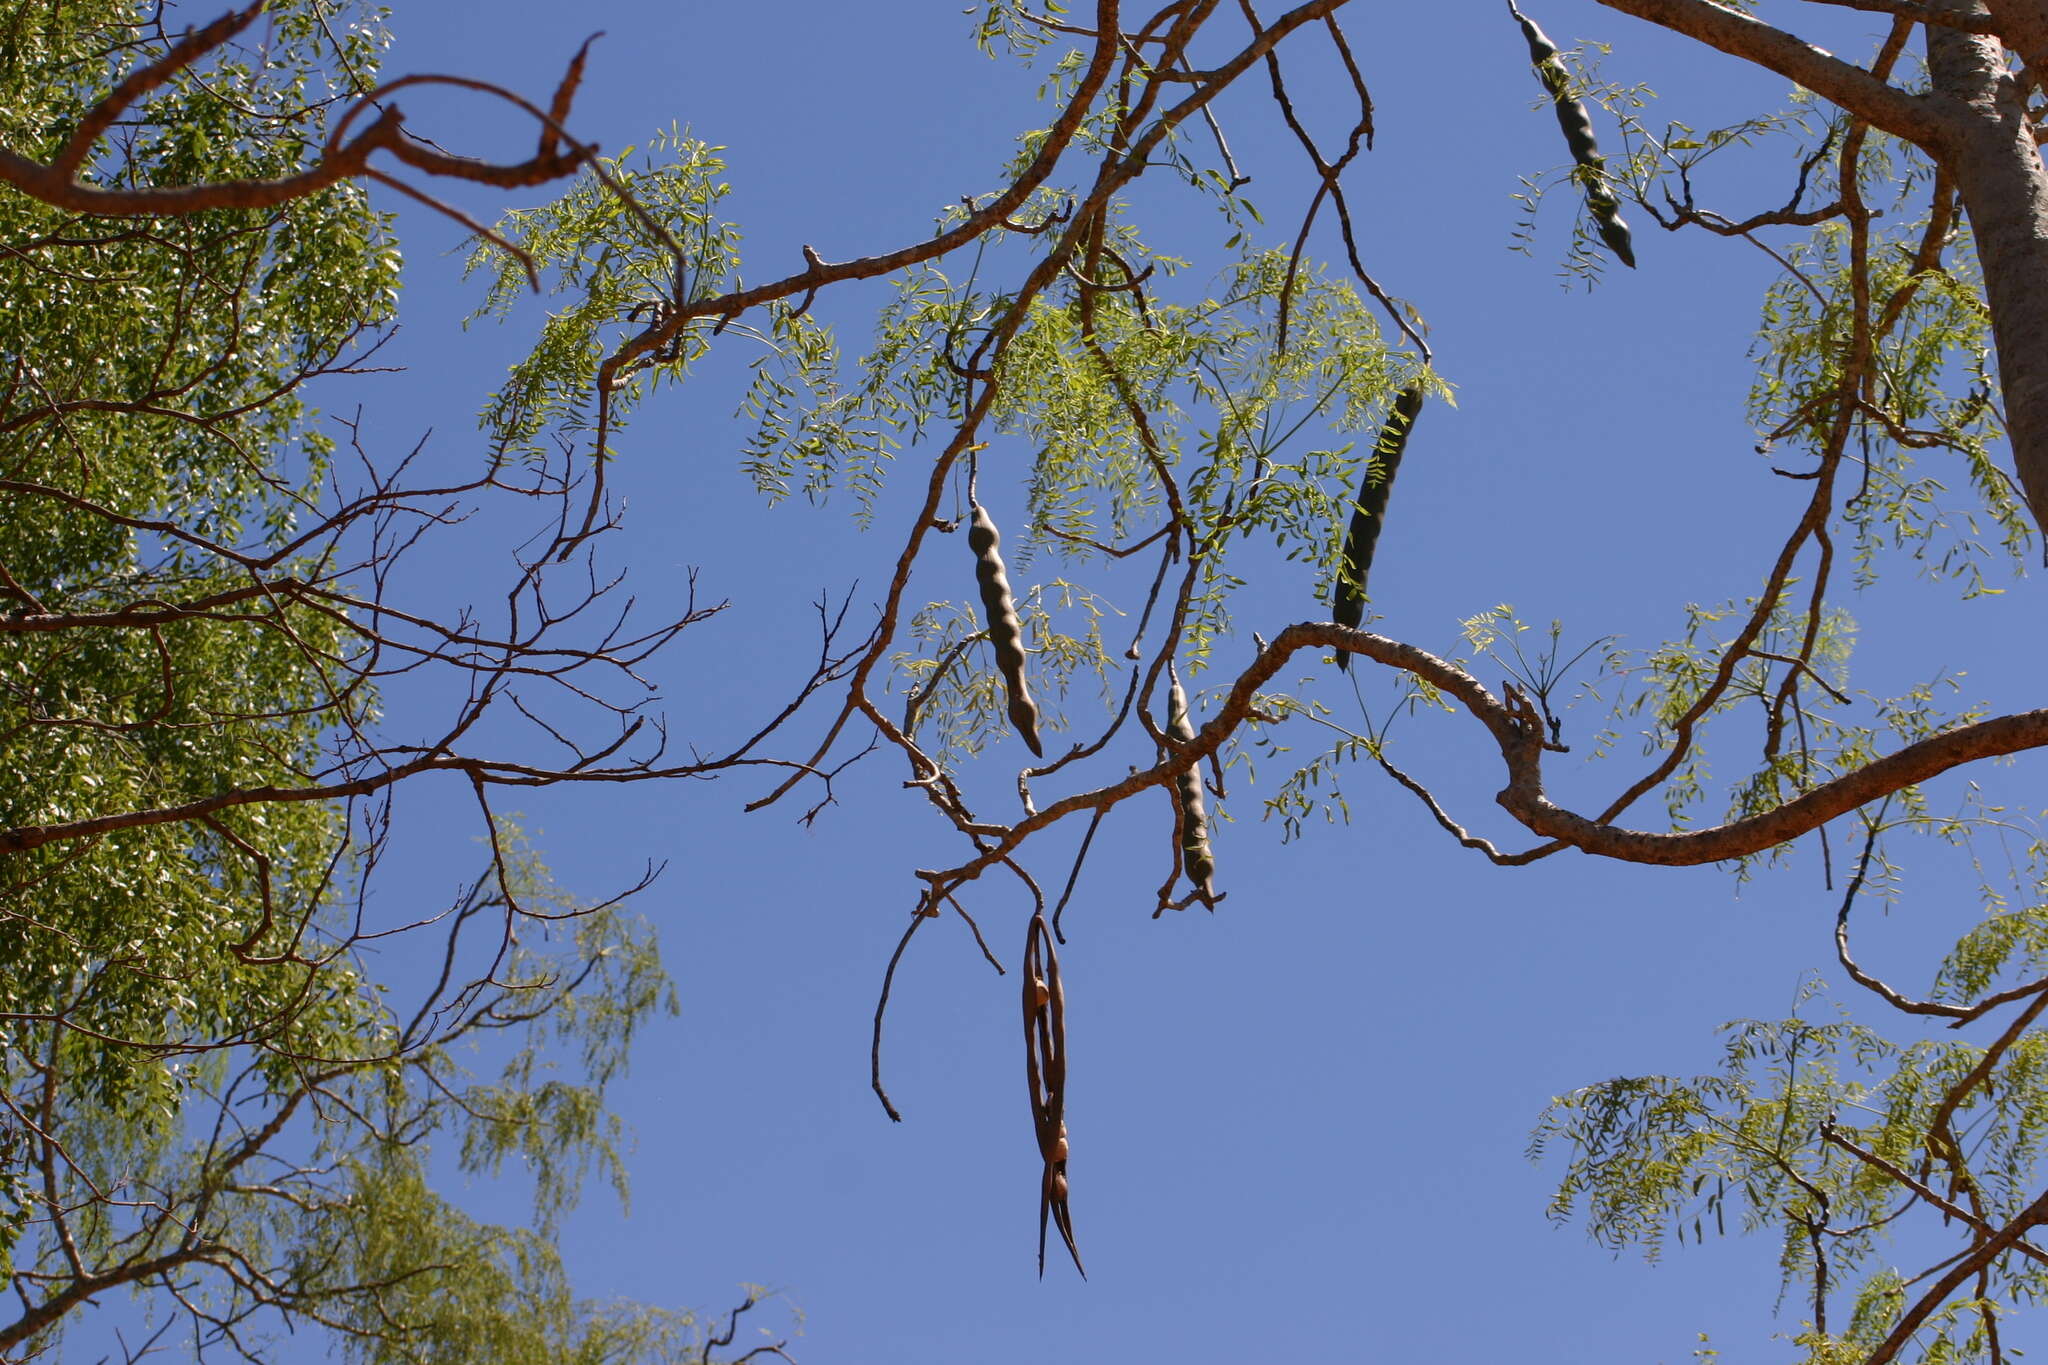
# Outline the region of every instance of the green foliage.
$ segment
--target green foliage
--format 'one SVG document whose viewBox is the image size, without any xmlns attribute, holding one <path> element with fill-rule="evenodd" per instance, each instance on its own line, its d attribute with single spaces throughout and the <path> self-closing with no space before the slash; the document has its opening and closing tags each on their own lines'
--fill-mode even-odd
<svg viewBox="0 0 2048 1365">
<path fill-rule="evenodd" d="M 1112 55 L 1116 75 L 1083 108 L 1064 108 L 1099 64 L 1059 41 L 1063 12 L 999 0 L 975 8 L 978 43 L 1039 63 L 1043 97 L 1062 112 L 1019 138 L 1000 184 L 1059 152 L 1057 173 L 972 241 L 898 273 L 865 350 L 844 350 L 833 328 L 809 313 L 815 291 L 769 303 L 741 410 L 753 430 L 740 457 L 769 501 L 843 495 L 864 528 L 891 498 L 923 498 L 832 739 L 862 716 L 909 758 L 914 785 L 974 844 L 954 874 L 923 871 L 932 910 L 997 862 L 1018 863 L 1023 836 L 969 809 L 955 781 L 1003 730 L 1004 678 L 1027 674 L 1048 701 L 1047 730 L 1075 742 L 1077 762 L 1103 751 L 1129 719 L 1145 732 L 1103 783 L 1172 757 L 1193 726 L 1160 726 L 1159 690 L 1224 665 L 1243 597 L 1256 572 L 1294 583 L 1304 614 L 1363 573 L 1344 569 L 1343 531 L 1396 392 L 1451 397 L 1431 368 L 1418 316 L 1366 279 L 1355 286 L 1275 247 L 1218 135 L 1219 166 L 1178 127 L 1141 154 L 1218 216 L 1227 266 L 1192 279 L 1189 219 L 1131 191 L 1137 146 L 1168 124 L 1162 92 L 1201 84 L 1159 33 Z M 1729 601 L 1688 605 L 1664 643 L 1630 645 L 1606 635 L 1574 650 L 1502 604 L 1460 622 L 1462 644 L 1401 674 L 1351 724 L 1304 679 L 1292 691 L 1262 686 L 1216 757 L 1224 771 L 1253 772 L 1252 753 L 1285 769 L 1265 808 L 1293 837 L 1317 814 L 1347 819 L 1346 765 L 1368 759 L 1429 809 L 1461 843 L 1504 862 L 1534 861 L 1569 841 L 1508 855 L 1459 828 L 1422 783 L 1394 767 L 1391 731 L 1461 708 L 1482 713 L 1476 687 L 1461 692 L 1446 670 L 1508 678 L 1509 706 L 1486 717 L 1491 740 L 1511 767 L 1566 750 L 1563 712 L 1581 700 L 1612 704 L 1593 756 L 1622 762 L 1623 730 L 1632 729 L 1649 770 L 1621 785 L 1594 827 L 1660 799 L 1674 830 L 1781 808 L 1899 748 L 1984 718 L 1941 672 L 1882 692 L 1852 689 L 1856 623 L 1837 600 L 1900 557 L 1919 570 L 1994 592 L 1991 565 L 2019 562 L 2030 532 L 1988 449 L 2000 434 L 1983 285 L 1947 186 L 1922 154 L 1809 101 L 1708 131 L 1646 122 L 1651 92 L 1603 80 L 1597 48 L 1563 55 L 1530 27 L 1531 55 L 1572 154 L 1571 168 L 1528 182 L 1525 246 L 1544 189 L 1564 184 L 1583 205 L 1566 252 L 1567 280 L 1633 254 L 1618 213 L 1749 240 L 1783 275 L 1766 293 L 1749 411 L 1760 444 L 1811 497 L 1759 584 Z M 1730 1025 L 1722 1067 L 1702 1078 L 1623 1078 L 1562 1097 L 1545 1118 L 1537 1145 L 1567 1162 L 1555 1212 L 1584 1220 L 1604 1245 L 1664 1246 L 1724 1229 L 1774 1236 L 1809 1317 L 1795 1342 L 1810 1362 L 1864 1360 L 1888 1334 L 1912 1328 L 1914 1359 L 1982 1356 L 1997 1313 L 2043 1286 L 2038 1260 L 2002 1253 L 1934 1296 L 1888 1261 L 1888 1237 L 1967 1234 L 1967 1244 L 2028 1211 L 2047 1103 L 2037 986 L 2009 985 L 2048 965 L 2039 895 L 2011 897 L 1984 878 L 1992 912 L 1937 972 L 1929 1002 L 1844 971 L 1904 1014 L 2018 1020 L 1988 1042 L 1897 1040 L 1845 1016 Z M 488 416 L 506 447 L 537 457 L 544 435 L 574 441 L 718 343 L 715 309 L 650 342 L 638 330 L 730 283 L 737 234 L 715 219 L 721 170 L 707 149 L 673 140 L 619 183 L 661 194 L 704 278 L 669 282 L 667 246 L 589 180 L 556 206 L 506 221 L 567 298 Z M 1909 835 L 1969 844 L 2020 825 L 1967 794 L 1948 808 L 1917 786 L 1860 815 L 1868 836 L 1841 918 L 1858 895 L 1892 895 L 1897 845 Z M 1694 183 L 1734 149 L 1791 148 L 1802 197 L 1738 222 L 1701 208 Z M 1004 527 L 1014 591 L 973 604 L 970 565 L 948 534 L 985 498 Z M 587 1112 L 536 1092 L 532 1121 L 598 1145 L 604 1137 Z M 1188 812 L 1203 795 L 1202 770 L 1161 776 Z M 987 191 L 947 208 L 938 239 L 994 201 Z M 1619 153 L 1595 146 L 1595 110 L 1619 130 Z M 486 310 L 503 308 L 516 276 L 504 261 Z M 1099 680 L 1100 712 L 1078 703 L 1084 672 Z M 929 456 L 903 489 L 892 484 L 912 450 Z M 1049 793 L 1016 788 L 1027 812 L 1052 810 Z M 1120 658 L 1104 637 L 1112 622 L 1134 638 Z M 902 694 L 903 717 L 882 716 L 881 688 Z M 1180 857 L 1198 875 L 1210 857 L 1190 841 Z M 1363 602 L 1343 594 L 1346 623 L 1366 621 Z"/>
<path fill-rule="evenodd" d="M 987 630 L 971 606 L 937 602 L 923 608 L 910 620 L 906 634 L 919 648 L 895 653 L 892 686 L 906 695 L 907 732 L 933 761 L 950 772 L 1006 733 L 1007 695 Z M 1114 664 L 1102 635 L 1103 621 L 1116 610 L 1071 583 L 1056 578 L 1031 589 L 1016 606 L 1033 682 L 1039 693 L 1055 700 L 1046 729 L 1055 733 L 1061 728 L 1059 702 L 1068 696 L 1083 671 L 1096 677 L 1102 701 L 1108 704 Z"/>
<path fill-rule="evenodd" d="M 0 199 L 6 238 L 31 244 L 0 259 L 0 349 L 13 363 L 0 414 L 0 554 L 12 607 L 89 617 L 146 601 L 201 599 L 248 586 L 247 568 L 209 552 L 212 541 L 294 572 L 293 531 L 333 447 L 296 390 L 305 378 L 338 367 L 361 336 L 393 315 L 398 251 L 359 186 L 341 185 L 285 215 L 218 212 L 143 224 L 79 222 L 14 193 Z M 322 664 L 352 650 L 342 623 L 313 613 L 286 613 L 258 596 L 237 609 L 152 627 L 0 633 L 0 824 L 34 826 L 294 780 L 318 762 L 326 728 L 374 721 L 376 696 L 366 688 L 336 701 Z M 278 953 L 285 921 L 334 888 L 346 830 L 338 810 L 302 805 L 224 814 L 201 827 L 155 826 L 10 856 L 3 875 L 14 911 L 0 918 L 0 989 L 29 1020 L 44 1014 L 119 1038 L 207 1039 L 272 1028 L 278 1010 L 227 950 Z M 152 97 L 137 131 L 91 173 L 112 183 L 279 175 L 296 167 L 312 146 L 302 121 L 257 136 L 190 72 Z M 8 114 L 46 154 L 113 74 L 95 61 L 107 22 L 61 6 L 45 22 L 12 24 L 0 60 Z M 374 14 L 364 13 L 335 53 L 307 6 L 284 5 L 276 22 L 295 39 L 267 64 L 225 59 L 208 75 L 243 89 L 254 108 L 293 109 L 319 94 L 314 70 L 339 64 L 366 70 L 382 40 Z M 83 1081 L 112 1115 L 174 1102 L 182 1090 L 155 1056 L 70 1038 Z M 0 1032 L 14 1061 L 47 1026 L 22 1021 Z M 165 963 L 206 963 L 198 975 L 164 974 Z"/>
<path fill-rule="evenodd" d="M 1361 466 L 1352 444 L 1314 445 L 1321 427 L 1354 428 L 1384 404 L 1390 384 L 1408 375 L 1349 286 L 1305 271 L 1292 282 L 1290 341 L 1277 346 L 1273 323 L 1287 279 L 1285 256 L 1270 252 L 1249 258 L 1232 270 L 1220 295 L 1193 305 L 1153 303 L 1145 310 L 1102 302 L 1085 325 L 1078 299 L 1034 302 L 1003 356 L 992 414 L 999 449 L 1031 452 L 1018 564 L 1050 555 L 1068 574 L 1109 567 L 1113 559 L 1178 521 L 1195 574 L 1184 605 L 1187 661 L 1198 670 L 1232 622 L 1228 601 L 1243 580 L 1231 571 L 1232 554 L 1248 538 L 1268 539 L 1284 558 L 1314 565 L 1319 593 L 1339 570 L 1342 525 Z M 912 635 L 930 643 L 897 664 L 913 680 L 929 672 L 956 639 L 924 625 L 950 610 L 936 601 L 912 620 Z M 1085 635 L 1047 635 L 1042 647 L 1068 652 L 1063 640 L 1092 639 L 1102 611 L 1094 609 Z M 883 334 L 876 352 L 902 355 L 901 332 Z M 990 311 L 956 295 L 950 317 Z M 1096 643 L 1083 651 L 1106 677 L 1107 661 Z M 926 356 L 940 352 L 935 329 L 922 344 Z"/>
<path fill-rule="evenodd" d="M 2022 564 L 2034 537 L 2023 508 L 1990 450 L 2003 433 L 1996 416 L 1989 322 L 1974 257 L 1961 240 L 1943 270 L 1917 272 L 1912 248 L 1929 225 L 1900 202 L 1898 221 L 1888 214 L 1868 245 L 1868 285 L 1873 298 L 1902 300 L 1895 324 L 1877 340 L 1871 364 L 1875 418 L 1860 429 L 1856 447 L 1864 462 L 1858 493 L 1844 511 L 1856 535 L 1859 582 L 1873 581 L 1881 549 L 1903 550 L 1930 573 L 1962 579 L 1966 597 L 1993 591 L 1984 574 L 1993 556 Z M 1855 290 L 1849 277 L 1847 227 L 1830 223 L 1788 253 L 1788 273 L 1767 294 L 1756 351 L 1765 361 L 1751 396 L 1752 417 L 1768 443 L 1785 440 L 1811 447 L 1824 442 L 1836 408 L 1821 398 L 1843 382 L 1842 364 Z M 1920 467 L 1921 451 L 1946 450 L 1958 456 L 1972 496 L 1959 504 L 1945 479 Z M 1909 192 L 1927 173 L 1901 150 L 1894 169 L 1885 157 L 1873 175 L 1898 175 Z"/>
<path fill-rule="evenodd" d="M 187 1345 L 279 1359 L 283 1333 L 316 1326 L 343 1357 L 364 1361 L 676 1361 L 700 1358 L 703 1339 L 687 1314 L 575 1298 L 550 1239 L 591 1174 L 625 1192 L 621 1131 L 604 1100 L 638 1028 L 674 1001 L 649 931 L 617 910 L 567 898 L 507 828 L 488 874 L 450 914 L 451 964 L 466 932 L 495 934 L 491 980 L 410 1013 L 355 944 L 353 917 L 374 825 L 340 800 L 291 800 L 297 790 L 374 770 L 358 742 L 379 725 L 377 616 L 347 576 L 377 577 L 388 543 L 340 544 L 331 519 L 337 444 L 308 401 L 306 385 L 351 370 L 396 316 L 400 257 L 390 220 L 350 181 L 273 211 L 215 210 L 159 219 L 91 220 L 0 191 L 0 511 L 0 827 L 15 832 L 104 817 L 108 828 L 0 855 L 0 1253 L 14 1311 L 0 1317 L 0 1354 L 58 1350 L 68 1321 L 106 1294 L 139 1293 L 153 1319 L 181 1318 Z M 380 9 L 325 0 L 277 0 L 250 36 L 177 73 L 130 112 L 80 173 L 97 185 L 171 185 L 286 176 L 322 154 L 330 105 L 370 87 L 385 40 Z M 154 5 L 34 5 L 0 25 L 0 141 L 24 155 L 51 157 L 110 86 L 150 54 Z M 644 273 L 616 272 L 630 226 L 601 219 L 611 196 L 588 193 L 575 223 L 536 219 L 535 253 L 618 309 L 655 288 Z M 709 150 L 688 143 L 682 169 L 639 177 L 638 191 L 698 252 L 685 289 L 715 284 L 730 230 L 691 214 L 715 195 Z M 534 1184 L 531 1227 L 495 1227 L 449 1202 L 446 1174 L 498 1175 L 509 1163 Z M 560 373 L 513 385 L 493 410 L 494 434 L 516 456 L 573 405 Z M 610 317 L 588 309 L 548 331 L 548 355 L 573 359 Z M 123 820 L 227 794 L 248 798 L 192 820 Z"/>
<path fill-rule="evenodd" d="M 596 428 L 597 366 L 634 323 L 663 316 L 666 310 L 722 292 L 738 271 L 740 229 L 716 216 L 717 203 L 729 192 L 719 151 L 674 127 L 653 136 L 644 154 L 630 148 L 583 175 L 567 194 L 542 207 L 507 214 L 501 235 L 520 243 L 550 294 L 570 296 L 570 305 L 548 315 L 534 349 L 486 404 L 481 421 L 503 455 L 537 463 L 546 457 L 545 432 L 583 438 Z M 612 434 L 655 383 L 680 380 L 707 346 L 707 323 L 689 325 L 670 347 L 622 377 L 609 393 L 608 420 Z M 528 288 L 525 265 L 492 243 L 478 240 L 467 267 L 489 277 L 488 291 L 473 319 L 505 317 Z"/>
<path fill-rule="evenodd" d="M 1998 1227 L 2031 1210 L 2048 1133 L 2048 1036 L 2014 1029 L 1987 1048 L 1954 1038 L 1898 1044 L 1845 1017 L 1815 1023 L 1804 1011 L 1825 1009 L 1815 985 L 1806 991 L 1801 1013 L 1780 1021 L 1744 1020 L 1729 1024 L 1719 1069 L 1688 1080 L 1657 1076 L 1620 1078 L 1561 1096 L 1546 1112 L 1532 1142 L 1531 1155 L 1565 1163 L 1551 1215 L 1580 1222 L 1603 1247 L 1639 1247 L 1654 1260 L 1669 1243 L 1740 1231 L 1775 1237 L 1785 1292 L 1808 1302 L 1809 1322 L 1796 1340 L 1806 1363 L 1862 1360 L 1894 1331 L 1928 1286 L 1896 1269 L 1899 1255 L 1939 1261 L 1942 1240 L 1974 1244 L 1972 1225 Z M 1921 1319 L 1907 1358 L 1929 1361 L 1984 1360 L 1990 1323 L 2009 1306 L 2039 1303 L 2048 1291 L 2048 1275 L 2037 1260 L 2011 1250 L 1988 1261 L 1982 1282 L 1990 1292 L 1940 1302 Z M 2048 907 L 2026 911 L 2036 933 Z"/>
</svg>

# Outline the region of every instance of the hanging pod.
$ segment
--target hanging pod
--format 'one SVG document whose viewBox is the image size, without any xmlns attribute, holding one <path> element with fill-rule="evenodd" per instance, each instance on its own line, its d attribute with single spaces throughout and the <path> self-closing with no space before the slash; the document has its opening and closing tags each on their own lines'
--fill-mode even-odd
<svg viewBox="0 0 2048 1365">
<path fill-rule="evenodd" d="M 1426 389 L 1418 379 L 1399 392 L 1379 433 L 1366 468 L 1345 541 L 1342 568 L 1333 587 L 1332 620 L 1354 630 L 1362 623 L 1367 579 L 1392 486 L 1412 427 L 1423 404 Z M 1340 669 L 1348 671 L 1349 654 L 1340 651 L 1335 658 Z"/>
<path fill-rule="evenodd" d="M 1175 788 L 1181 820 L 1180 837 L 1183 867 L 1186 877 L 1206 901 L 1214 900 L 1213 881 L 1216 869 L 1209 839 L 1205 797 L 1199 762 L 1175 777 Z M 1186 696 L 1176 674 L 1170 680 L 1166 734 L 1180 745 L 1191 743 L 1195 735 L 1189 717 Z"/>
<path fill-rule="evenodd" d="M 1064 1112 L 1066 1073 L 1066 1039 L 1063 990 L 1053 932 L 1041 913 L 1029 921 L 1023 968 L 1023 1020 L 1027 1051 L 1027 1079 L 1035 1137 L 1042 1160 L 1038 1268 L 1043 1278 L 1048 1224 L 1057 1229 L 1078 1272 L 1086 1278 L 1074 1233 L 1069 1204 L 1068 1164 L 1070 1148 Z"/>
<path fill-rule="evenodd" d="M 990 641 L 1008 692 L 1008 715 L 1014 727 L 1034 756 L 1044 757 L 1037 730 L 1038 711 L 1027 686 L 1021 626 L 999 548 L 1000 534 L 987 512 L 970 494 L 971 517 L 967 541 L 976 558 L 976 574 Z"/>
<path fill-rule="evenodd" d="M 1604 159 L 1599 150 L 1590 115 L 1584 103 L 1571 97 L 1569 77 L 1558 56 L 1559 50 L 1534 22 L 1520 11 L 1513 0 L 1508 0 L 1508 7 L 1522 29 L 1536 73 L 1552 99 L 1553 107 L 1573 161 L 1586 172 L 1584 191 L 1588 208 L 1604 243 L 1622 263 L 1632 269 L 1636 266 L 1629 227 L 1619 216 L 1619 205 L 1609 186 Z"/>
</svg>

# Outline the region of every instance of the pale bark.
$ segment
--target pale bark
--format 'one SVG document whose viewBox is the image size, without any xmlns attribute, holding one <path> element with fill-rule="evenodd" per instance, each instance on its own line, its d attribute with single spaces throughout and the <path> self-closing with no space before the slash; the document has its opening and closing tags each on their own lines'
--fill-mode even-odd
<svg viewBox="0 0 2048 1365">
<path fill-rule="evenodd" d="M 2048 526 L 2048 182 L 2025 110 L 2026 85 L 2009 72 L 2000 40 L 1931 25 L 1927 32 L 1929 67 L 1935 93 L 1965 115 L 1933 150 L 1953 176 L 1969 219 L 1982 267 L 1995 338 L 2004 407 L 2018 480 L 2038 527 Z M 2012 44 L 2037 45 L 2044 36 L 2043 5 L 2027 4 L 2003 7 L 2015 11 Z M 1979 0 L 1944 0 L 1942 8 L 1973 15 L 1987 13 Z"/>
<path fill-rule="evenodd" d="M 2006 44 L 2019 54 L 2026 66 L 2038 71 L 2042 69 L 2044 56 L 2048 56 L 2048 0 L 1988 0 L 1989 19 Z"/>
</svg>

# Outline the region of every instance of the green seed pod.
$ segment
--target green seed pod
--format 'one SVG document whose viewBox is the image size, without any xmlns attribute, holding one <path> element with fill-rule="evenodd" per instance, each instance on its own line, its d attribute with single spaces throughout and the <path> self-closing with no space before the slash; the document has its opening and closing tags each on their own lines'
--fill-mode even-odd
<svg viewBox="0 0 2048 1365">
<path fill-rule="evenodd" d="M 1206 898 L 1214 897 L 1213 879 L 1216 869 L 1209 841 L 1205 799 L 1199 763 L 1175 778 L 1175 785 L 1181 816 L 1181 845 L 1184 871 L 1190 883 Z M 1176 675 L 1170 682 L 1166 731 L 1169 737 L 1182 744 L 1193 742 L 1194 732 L 1189 718 L 1186 695 Z"/>
<path fill-rule="evenodd" d="M 1366 584 L 1391 489 L 1403 455 L 1407 439 L 1424 401 L 1425 389 L 1419 380 L 1406 386 L 1395 399 L 1374 446 L 1351 519 L 1344 548 L 1343 565 L 1333 589 L 1332 620 L 1354 630 L 1361 624 L 1366 597 Z M 1340 669 L 1348 671 L 1349 653 L 1339 652 L 1335 658 Z"/>
<path fill-rule="evenodd" d="M 1625 222 L 1614 214 L 1601 215 L 1596 208 L 1595 215 L 1599 233 L 1603 241 L 1621 262 L 1631 268 L 1635 267 L 1630 230 Z"/>
<path fill-rule="evenodd" d="M 1636 268 L 1630 231 L 1618 213 L 1618 203 L 1607 184 L 1604 158 L 1599 150 L 1591 117 L 1584 103 L 1571 97 L 1569 77 L 1558 57 L 1558 49 L 1534 22 L 1522 13 L 1512 0 L 1508 0 L 1508 7 L 1522 29 L 1537 76 L 1551 96 L 1553 108 L 1574 162 L 1586 172 L 1585 198 L 1604 244 L 1629 268 Z"/>
<path fill-rule="evenodd" d="M 1520 12 L 1513 0 L 1509 0 L 1509 8 L 1519 25 L 1527 43 L 1532 64 L 1548 86 L 1555 91 L 1558 87 L 1551 84 L 1550 71 L 1554 70 L 1561 84 L 1565 73 L 1557 62 L 1559 50 L 1536 24 Z"/>
<path fill-rule="evenodd" d="M 986 509 L 970 498 L 971 518 L 967 541 L 976 558 L 976 575 L 991 643 L 1008 691 L 1008 715 L 1014 727 L 1034 756 L 1044 756 L 1037 730 L 1038 711 L 1027 686 L 1022 631 L 999 548 L 1000 536 Z"/>
</svg>

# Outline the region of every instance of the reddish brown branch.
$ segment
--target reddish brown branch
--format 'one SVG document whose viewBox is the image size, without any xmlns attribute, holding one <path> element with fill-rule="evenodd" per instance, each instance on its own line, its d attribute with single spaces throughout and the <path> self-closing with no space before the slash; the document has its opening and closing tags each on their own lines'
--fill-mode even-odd
<svg viewBox="0 0 2048 1365">
<path fill-rule="evenodd" d="M 2048 708 L 1963 725 L 1872 761 L 1771 810 L 1708 829 L 1678 832 L 1635 831 L 1587 818 L 1551 803 L 1543 785 L 1544 726 L 1529 701 L 1511 689 L 1505 699 L 1496 696 L 1465 669 L 1412 645 L 1327 622 L 1302 622 L 1282 629 L 1231 687 L 1209 722 L 1178 752 L 1116 782 L 1060 800 L 1012 826 L 976 831 L 992 836 L 980 856 L 948 872 L 919 874 L 929 879 L 966 880 L 1008 856 L 1031 835 L 1071 815 L 1115 805 L 1204 761 L 1249 721 L 1258 693 L 1300 649 L 1339 649 L 1414 675 L 1465 706 L 1493 737 L 1507 770 L 1508 784 L 1495 799 L 1528 830 L 1598 856 L 1654 865 L 1687 866 L 1747 857 L 1796 838 L 1841 815 L 1966 763 L 2048 746 Z"/>
<path fill-rule="evenodd" d="M 1598 0 L 1607 7 L 1645 20 L 1781 74 L 1885 131 L 1924 146 L 1953 137 L 1961 130 L 1955 116 L 1920 96 L 1909 94 L 1864 70 L 1769 24 L 1709 0 Z"/>
<path fill-rule="evenodd" d="M 156 60 L 138 69 L 88 111 L 55 160 L 45 165 L 0 147 L 0 181 L 53 207 L 101 217 L 186 215 L 210 210 L 271 208 L 313 195 L 345 180 L 366 176 L 370 156 L 380 150 L 427 174 L 513 188 L 537 185 L 566 176 L 590 158 L 595 149 L 572 142 L 563 150 L 561 121 L 581 80 L 589 43 L 576 53 L 547 113 L 495 86 L 454 77 L 413 75 L 368 93 L 338 120 L 317 163 L 294 175 L 193 185 L 105 188 L 79 182 L 77 175 L 102 135 L 132 103 L 247 27 L 264 9 L 264 0 L 253 5 L 186 34 Z M 349 132 L 361 114 L 404 86 L 424 83 L 453 84 L 498 96 L 534 114 L 544 125 L 536 155 L 522 162 L 498 164 L 447 155 L 408 137 L 398 106 L 384 104 L 374 121 L 350 138 Z"/>
</svg>

